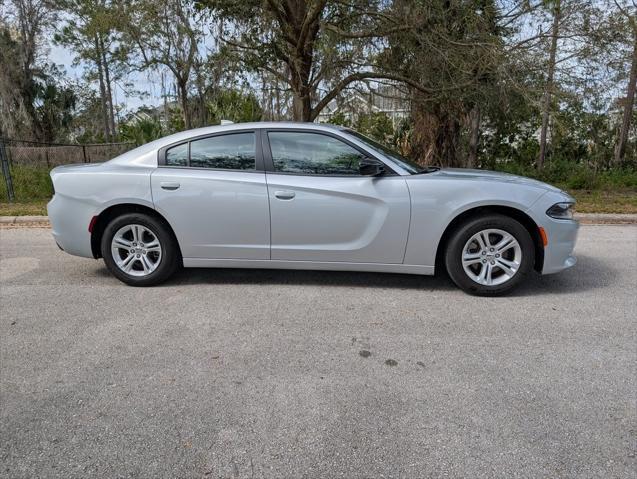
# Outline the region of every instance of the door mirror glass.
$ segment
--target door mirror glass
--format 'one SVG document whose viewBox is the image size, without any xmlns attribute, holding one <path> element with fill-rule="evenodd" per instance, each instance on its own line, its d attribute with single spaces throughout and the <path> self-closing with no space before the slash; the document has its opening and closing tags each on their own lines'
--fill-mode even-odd
<svg viewBox="0 0 637 479">
<path fill-rule="evenodd" d="M 363 158 L 359 163 L 359 171 L 360 175 L 367 176 L 380 176 L 385 172 L 385 168 L 383 163 L 378 160 L 370 158 Z"/>
</svg>

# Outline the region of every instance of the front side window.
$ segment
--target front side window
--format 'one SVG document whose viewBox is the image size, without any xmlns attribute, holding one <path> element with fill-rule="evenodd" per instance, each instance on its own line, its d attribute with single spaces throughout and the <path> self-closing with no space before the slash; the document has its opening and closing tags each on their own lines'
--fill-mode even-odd
<svg viewBox="0 0 637 479">
<path fill-rule="evenodd" d="M 329 136 L 317 133 L 293 132 L 269 132 L 268 135 L 275 171 L 279 172 L 315 175 L 359 175 L 359 162 L 364 156 L 359 151 L 340 140 Z"/>
<path fill-rule="evenodd" d="M 192 141 L 190 145 L 190 167 L 222 169 L 245 170 L 256 170 L 256 144 L 255 133 L 249 132 L 216 136 Z"/>
</svg>

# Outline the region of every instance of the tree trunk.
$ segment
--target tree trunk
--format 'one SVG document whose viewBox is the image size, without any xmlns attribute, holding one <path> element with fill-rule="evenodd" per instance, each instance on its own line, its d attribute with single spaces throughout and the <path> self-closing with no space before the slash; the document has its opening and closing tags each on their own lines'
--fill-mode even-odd
<svg viewBox="0 0 637 479">
<path fill-rule="evenodd" d="M 412 106 L 413 132 L 410 142 L 410 154 L 420 165 L 436 165 L 448 167 L 464 166 L 464 162 L 459 162 L 457 156 L 457 149 L 460 131 L 459 124 L 454 115 L 450 114 L 440 107 L 435 107 L 431 109 L 422 102 L 416 101 Z"/>
<path fill-rule="evenodd" d="M 311 59 L 300 57 L 296 57 L 293 62 L 294 65 L 301 65 L 301 68 L 292 68 L 290 74 L 292 80 L 290 84 L 293 96 L 292 100 L 293 120 L 299 122 L 308 122 L 312 121 L 312 109 L 309 82 Z"/>
<path fill-rule="evenodd" d="M 168 92 L 165 83 L 165 75 L 162 71 L 161 76 L 162 94 L 163 98 L 164 112 L 163 110 L 164 118 L 164 124 L 162 130 L 167 132 L 170 128 L 170 121 L 168 107 Z"/>
<path fill-rule="evenodd" d="M 101 57 L 104 71 L 104 75 L 105 89 L 107 102 L 109 121 L 109 126 L 111 133 L 112 138 L 114 139 L 116 135 L 113 101 L 112 95 L 110 74 L 106 57 L 106 53 L 104 47 L 103 39 L 98 36 L 100 43 Z"/>
<path fill-rule="evenodd" d="M 561 12 L 560 7 L 560 0 L 554 0 L 553 16 L 553 20 L 551 36 L 551 44 L 549 54 L 549 60 L 546 85 L 545 87 L 542 110 L 542 124 L 540 138 L 540 150 L 537 165 L 537 169 L 542 169 L 545 163 L 546 151 L 547 135 L 550 113 L 551 99 L 553 88 L 554 76 L 556 61 L 557 43 L 559 32 L 559 28 Z"/>
<path fill-rule="evenodd" d="M 110 127 L 106 98 L 106 90 L 105 85 L 101 51 L 98 38 L 95 35 L 95 43 L 96 55 L 95 60 L 98 68 L 98 72 L 100 92 L 100 99 L 104 129 L 105 138 L 108 142 L 111 138 Z"/>
<path fill-rule="evenodd" d="M 291 80 L 290 84 L 293 96 L 292 100 L 293 116 L 294 121 L 309 122 L 313 121 L 312 102 L 312 89 L 310 82 L 313 60 L 313 40 L 307 40 L 302 49 L 294 48 L 292 49 L 289 63 Z M 304 18 L 305 14 L 298 16 L 298 18 Z"/>
<path fill-rule="evenodd" d="M 204 84 L 205 82 L 201 74 L 200 68 L 197 68 L 196 73 L 197 98 L 198 108 L 198 118 L 197 122 L 199 127 L 207 126 L 208 122 L 208 113 L 206 105 L 206 95 L 205 88 Z"/>
<path fill-rule="evenodd" d="M 311 121 L 311 100 L 309 95 L 301 92 L 293 91 L 293 120 L 300 122 L 307 122 Z"/>
<path fill-rule="evenodd" d="M 187 86 L 186 82 L 178 79 L 179 99 L 182 107 L 185 129 L 192 129 L 192 124 L 190 112 L 188 107 Z"/>
<path fill-rule="evenodd" d="M 635 39 L 633 53 L 632 63 L 627 90 L 627 94 L 624 107 L 623 118 L 619 133 L 618 142 L 615 149 L 615 163 L 619 164 L 623 163 L 625 155 L 630 125 L 633 113 L 637 75 L 637 31 L 634 34 Z"/>
<path fill-rule="evenodd" d="M 470 117 L 470 129 L 469 152 L 466 166 L 469 168 L 475 168 L 477 164 L 477 157 L 479 142 L 479 138 L 481 115 L 480 107 L 476 106 L 471 110 Z"/>
<path fill-rule="evenodd" d="M 276 105 L 276 116 L 275 120 L 277 121 L 281 121 L 282 117 L 282 110 L 281 106 L 280 89 L 279 81 L 277 78 L 276 83 L 275 99 Z"/>
</svg>

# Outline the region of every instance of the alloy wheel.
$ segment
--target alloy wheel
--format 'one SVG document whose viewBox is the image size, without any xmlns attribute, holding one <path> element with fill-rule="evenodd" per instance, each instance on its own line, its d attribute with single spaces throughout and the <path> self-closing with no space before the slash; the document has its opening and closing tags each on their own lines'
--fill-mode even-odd
<svg viewBox="0 0 637 479">
<path fill-rule="evenodd" d="M 513 235 L 501 229 L 485 229 L 473 235 L 466 243 L 462 251 L 462 265 L 467 276 L 477 283 L 486 286 L 497 286 L 509 281 L 517 272 L 522 261 L 522 249 L 519 243 Z"/>
<path fill-rule="evenodd" d="M 138 224 L 130 224 L 122 227 L 115 233 L 111 242 L 111 251 L 113 259 L 118 267 L 127 274 L 134 276 L 140 277 L 149 275 L 155 271 L 161 262 L 162 256 L 162 248 L 157 236 L 152 230 L 145 226 Z"/>
</svg>

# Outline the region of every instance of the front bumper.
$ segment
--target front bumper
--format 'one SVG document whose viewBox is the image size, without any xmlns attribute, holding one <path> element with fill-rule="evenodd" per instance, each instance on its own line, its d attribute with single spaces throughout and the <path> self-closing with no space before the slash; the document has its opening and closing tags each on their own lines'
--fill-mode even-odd
<svg viewBox="0 0 637 479">
<path fill-rule="evenodd" d="M 574 266 L 577 261 L 573 254 L 577 238 L 579 227 L 579 223 L 575 220 L 557 220 L 549 218 L 541 224 L 547 233 L 548 243 L 544 250 L 544 262 L 542 270 L 542 274 L 552 274 Z"/>
</svg>

